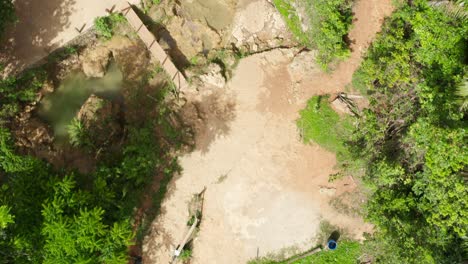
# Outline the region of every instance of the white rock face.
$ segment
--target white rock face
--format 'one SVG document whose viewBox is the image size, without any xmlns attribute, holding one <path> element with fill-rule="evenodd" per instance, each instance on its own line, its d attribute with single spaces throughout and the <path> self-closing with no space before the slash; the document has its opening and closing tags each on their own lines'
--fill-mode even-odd
<svg viewBox="0 0 468 264">
<path fill-rule="evenodd" d="M 105 74 L 110 60 L 111 52 L 108 48 L 101 46 L 97 47 L 91 48 L 85 51 L 81 57 L 82 65 L 82 69 L 86 76 L 91 77 L 103 77 Z"/>
<path fill-rule="evenodd" d="M 248 4 L 242 9 L 238 10 L 234 18 L 232 29 L 232 39 L 229 41 L 239 48 L 245 48 L 250 51 L 254 52 L 260 50 L 277 47 L 283 45 L 287 45 L 292 43 L 292 36 L 289 32 L 281 16 L 271 3 L 261 0 L 262 1 L 257 0 Z"/>
<path fill-rule="evenodd" d="M 222 74 L 222 70 L 221 66 L 215 63 L 211 63 L 208 67 L 208 73 L 204 74 L 199 77 L 201 81 L 205 84 L 217 87 L 218 88 L 223 88 L 227 82 Z"/>
<path fill-rule="evenodd" d="M 293 60 L 288 66 L 288 70 L 292 78 L 295 83 L 300 82 L 307 76 L 313 75 L 321 72 L 320 66 L 316 65 L 316 59 L 317 51 L 310 51 L 302 52 L 296 55 Z"/>
<path fill-rule="evenodd" d="M 195 56 L 204 50 L 208 50 L 213 48 L 217 48 L 221 40 L 218 34 L 207 26 L 195 20 L 190 20 L 176 16 L 174 16 L 166 26 L 170 36 L 163 36 L 163 48 L 171 48 L 176 47 L 189 59 Z"/>
<path fill-rule="evenodd" d="M 339 113 L 352 115 L 352 113 L 347 104 L 338 99 L 335 99 L 331 104 L 332 108 Z"/>
</svg>

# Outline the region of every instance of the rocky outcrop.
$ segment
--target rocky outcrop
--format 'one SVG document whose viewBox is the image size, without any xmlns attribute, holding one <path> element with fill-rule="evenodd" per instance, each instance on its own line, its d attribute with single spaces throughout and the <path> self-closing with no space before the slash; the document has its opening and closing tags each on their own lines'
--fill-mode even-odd
<svg viewBox="0 0 468 264">
<path fill-rule="evenodd" d="M 227 29 L 232 23 L 233 18 L 238 0 L 192 0 L 190 1 L 181 1 L 181 9 L 192 19 L 206 22 L 207 25 L 215 31 L 220 33 Z"/>
<path fill-rule="evenodd" d="M 258 0 L 249 3 L 244 7 L 239 9 L 234 18 L 232 29 L 232 38 L 230 41 L 235 47 L 245 52 L 257 52 L 278 47 L 290 46 L 295 45 L 290 32 L 289 32 L 285 23 L 281 16 L 272 4 L 262 0 Z"/>
<path fill-rule="evenodd" d="M 106 47 L 110 50 L 116 63 L 118 64 L 121 71 L 125 80 L 135 80 L 143 77 L 145 72 L 148 70 L 147 67 L 150 63 L 150 56 L 148 51 L 146 47 L 142 41 L 138 39 L 131 39 L 127 37 L 123 36 L 114 36 L 111 40 L 106 43 Z"/>
<path fill-rule="evenodd" d="M 199 76 L 199 78 L 201 81 L 203 86 L 213 86 L 217 88 L 222 88 L 226 85 L 226 81 L 222 73 L 222 69 L 220 65 L 215 63 L 212 63 L 207 66 L 206 73 Z"/>
<path fill-rule="evenodd" d="M 162 32 L 160 43 L 165 50 L 172 50 L 177 49 L 188 59 L 192 58 L 198 54 L 208 52 L 219 47 L 221 42 L 221 38 L 216 32 L 206 25 L 195 20 L 191 20 L 182 17 L 174 16 L 166 26 L 167 32 Z"/>
<path fill-rule="evenodd" d="M 35 149 L 42 148 L 47 148 L 53 141 L 53 137 L 51 132 L 46 124 L 40 120 L 36 118 L 26 119 L 27 122 L 20 122 L 19 126 L 14 131 L 15 136 L 16 140 L 16 144 L 18 147 Z"/>
<path fill-rule="evenodd" d="M 157 33 L 161 38 L 158 42 L 168 51 L 179 50 L 188 60 L 201 53 L 206 54 L 214 49 L 218 49 L 222 47 L 225 39 L 229 37 L 229 30 L 231 26 L 236 8 L 236 0 L 191 0 L 189 1 L 180 1 L 180 3 L 169 1 L 164 5 L 157 6 L 157 10 L 150 11 L 151 17 L 157 21 L 162 21 L 166 29 Z"/>
<path fill-rule="evenodd" d="M 177 62 L 177 57 L 173 53 L 175 49 L 188 61 L 198 55 L 204 54 L 207 58 L 218 50 L 235 48 L 233 50 L 248 53 L 262 52 L 269 49 L 295 45 L 293 38 L 281 16 L 273 5 L 267 1 L 263 0 L 189 0 L 180 2 L 170 1 L 150 11 L 150 16 L 156 21 L 161 21 L 165 28 L 156 33 L 160 37 L 159 42 L 171 56 L 178 66 L 184 66 Z"/>
<path fill-rule="evenodd" d="M 91 77 L 102 77 L 105 75 L 109 61 L 110 63 L 111 51 L 107 47 L 101 46 L 95 46 L 97 47 L 92 47 L 86 50 L 80 58 L 82 65 L 82 69 L 86 76 Z"/>
<path fill-rule="evenodd" d="M 89 128 L 91 123 L 97 120 L 97 114 L 100 109 L 104 106 L 105 102 L 105 100 L 100 98 L 93 94 L 87 99 L 80 109 L 77 115 L 77 119 L 81 121 L 85 126 L 87 128 Z"/>
</svg>

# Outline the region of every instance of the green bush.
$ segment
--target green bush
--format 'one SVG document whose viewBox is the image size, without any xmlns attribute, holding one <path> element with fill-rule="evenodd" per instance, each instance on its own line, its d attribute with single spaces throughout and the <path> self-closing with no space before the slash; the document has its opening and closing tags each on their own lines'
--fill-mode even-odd
<svg viewBox="0 0 468 264">
<path fill-rule="evenodd" d="M 343 153 L 347 151 L 344 144 L 348 134 L 352 131 L 351 117 L 340 117 L 331 107 L 328 102 L 328 96 L 313 96 L 308 102 L 306 108 L 300 111 L 300 117 L 296 124 L 300 130 L 301 136 L 305 143 L 309 143 L 311 141 L 315 142 L 326 149 L 336 153 Z"/>
<path fill-rule="evenodd" d="M 354 154 L 365 160 L 365 174 L 364 181 L 371 191 L 366 208 L 367 216 L 376 226 L 376 231 L 369 243 L 372 247 L 372 252 L 377 262 L 400 263 L 460 263 L 468 257 L 466 231 L 468 227 L 468 213 L 466 174 L 468 163 L 468 150 L 466 144 L 466 112 L 460 111 L 459 88 L 467 73 L 467 49 L 468 23 L 461 17 L 452 15 L 421 0 L 416 0 L 409 4 L 405 3 L 386 20 L 380 33 L 370 48 L 359 70 L 354 77 L 354 84 L 368 95 L 370 105 L 360 120 L 351 140 Z"/>
<path fill-rule="evenodd" d="M 318 50 L 317 62 L 321 65 L 324 70 L 328 70 L 328 65 L 336 59 L 341 59 L 347 57 L 350 51 L 345 39 L 349 32 L 352 22 L 352 0 L 316 0 L 312 1 L 298 0 L 298 4 L 305 7 L 304 13 L 310 21 L 309 29 L 306 33 L 302 28 L 302 22 L 293 5 L 293 0 L 274 0 L 273 2 L 285 21 L 288 27 L 299 42 L 304 45 L 310 48 L 314 48 Z"/>
<path fill-rule="evenodd" d="M 308 32 L 303 32 L 300 18 L 297 14 L 297 12 L 290 1 L 292 0 L 273 0 L 274 3 L 277 9 L 282 16 L 286 23 L 286 24 L 296 38 L 301 44 L 306 46 L 310 46 L 311 42 L 310 35 Z"/>
<path fill-rule="evenodd" d="M 16 115 L 24 104 L 28 104 L 36 100 L 37 94 L 47 77 L 47 73 L 42 69 L 32 69 L 25 72 L 17 77 L 9 77 L 3 80 L 0 80 L 0 105 L 2 105 L 0 112 L 0 123 L 6 122 Z"/>
<path fill-rule="evenodd" d="M 14 223 L 14 215 L 13 217 L 10 213 L 10 208 L 4 205 L 0 206 L 0 236 L 3 228 L 4 229 L 10 224 Z"/>
<path fill-rule="evenodd" d="M 76 183 L 72 176 L 65 176 L 63 180 L 56 182 L 52 187 L 54 191 L 52 197 L 44 202 L 42 213 L 44 220 L 43 226 L 41 232 L 45 239 L 44 252 L 44 263 L 126 263 L 128 262 L 126 251 L 133 237 L 130 224 L 128 220 L 124 220 L 108 225 L 104 224 L 105 211 L 98 207 L 89 207 L 90 198 L 87 194 L 76 190 Z"/>
<path fill-rule="evenodd" d="M 76 118 L 75 117 L 67 127 L 67 130 L 70 144 L 76 147 L 80 146 L 84 146 L 86 143 L 86 132 L 81 121 Z"/>
<path fill-rule="evenodd" d="M 6 27 L 9 23 L 13 23 L 17 19 L 15 13 L 15 8 L 12 0 L 0 0 L 0 40 L 2 36 Z"/>
<path fill-rule="evenodd" d="M 110 15 L 109 16 L 99 17 L 95 19 L 94 24 L 97 34 L 102 37 L 105 39 L 110 39 L 115 33 L 115 29 L 117 25 L 127 20 L 125 18 L 122 14 L 118 13 L 114 13 Z"/>
<path fill-rule="evenodd" d="M 358 263 L 358 259 L 361 254 L 361 243 L 354 241 L 339 241 L 337 249 L 332 251 L 330 250 L 325 250 L 312 255 L 300 260 L 294 262 L 291 264 L 307 264 L 311 263 L 318 264 L 353 264 Z"/>
<path fill-rule="evenodd" d="M 276 261 L 266 257 L 261 258 L 252 260 L 247 263 L 250 264 L 352 264 L 359 263 L 359 258 L 362 253 L 362 246 L 359 242 L 347 240 L 340 240 L 338 243 L 338 247 L 333 251 L 325 249 L 314 254 L 300 259 L 295 261 L 290 260 L 298 256 L 294 256 L 287 260 L 280 261 Z"/>
<path fill-rule="evenodd" d="M 317 62 L 326 70 L 328 66 L 333 60 L 347 57 L 350 51 L 345 39 L 349 32 L 352 22 L 352 0 L 315 0 L 313 1 L 304 1 L 308 7 L 311 23 L 311 34 L 310 38 L 318 51 Z"/>
<path fill-rule="evenodd" d="M 183 262 L 189 261 L 192 256 L 192 251 L 189 249 L 183 249 L 179 257 L 179 260 Z"/>
</svg>

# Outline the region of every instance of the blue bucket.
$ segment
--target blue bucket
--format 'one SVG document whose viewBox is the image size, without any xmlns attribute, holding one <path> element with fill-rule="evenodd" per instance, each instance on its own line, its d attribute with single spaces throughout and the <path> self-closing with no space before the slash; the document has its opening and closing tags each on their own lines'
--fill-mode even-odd
<svg viewBox="0 0 468 264">
<path fill-rule="evenodd" d="M 336 241 L 334 240 L 329 240 L 327 244 L 327 247 L 331 250 L 335 250 L 337 247 L 338 246 Z"/>
</svg>

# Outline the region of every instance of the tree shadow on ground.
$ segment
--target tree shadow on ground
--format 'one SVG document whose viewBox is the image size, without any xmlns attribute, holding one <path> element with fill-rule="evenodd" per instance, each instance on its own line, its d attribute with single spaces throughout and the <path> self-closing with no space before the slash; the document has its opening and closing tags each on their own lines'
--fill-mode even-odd
<svg viewBox="0 0 468 264">
<path fill-rule="evenodd" d="M 210 145 L 220 136 L 229 134 L 230 128 L 229 124 L 235 117 L 235 105 L 234 100 L 227 95 L 223 94 L 224 91 L 218 91 L 206 96 L 199 100 L 187 103 L 182 110 L 181 114 L 184 121 L 191 129 L 193 136 L 193 144 L 196 150 L 198 150 L 204 153 L 208 152 Z"/>
<path fill-rule="evenodd" d="M 4 66 L 3 73 L 15 73 L 20 71 L 30 64 L 38 60 L 57 47 L 61 43 L 53 43 L 58 34 L 70 25 L 69 17 L 74 11 L 75 0 L 18 0 L 15 4 L 16 13 L 18 22 L 9 26 L 0 42 L 0 64 Z"/>
</svg>

